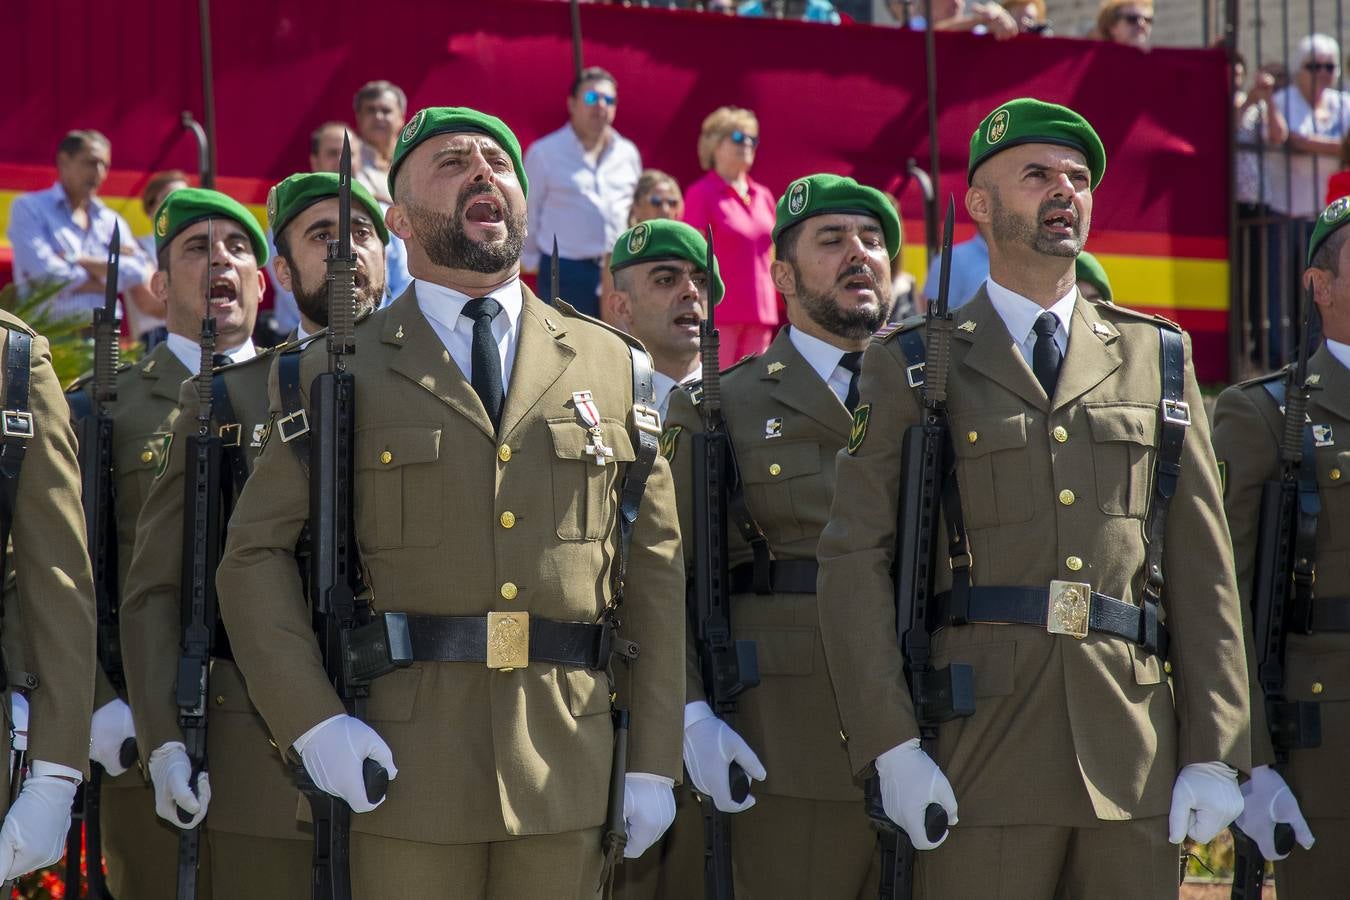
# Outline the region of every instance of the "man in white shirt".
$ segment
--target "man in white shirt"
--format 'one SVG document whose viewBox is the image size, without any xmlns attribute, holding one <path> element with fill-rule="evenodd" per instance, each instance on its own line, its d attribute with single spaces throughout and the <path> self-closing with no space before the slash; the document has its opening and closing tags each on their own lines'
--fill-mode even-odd
<svg viewBox="0 0 1350 900">
<path fill-rule="evenodd" d="M 620 233 L 625 230 L 633 194 L 643 166 L 636 146 L 613 129 L 617 106 L 616 79 L 602 68 L 584 68 L 575 80 L 567 100 L 568 124 L 534 142 L 525 154 L 524 165 L 531 187 L 527 203 L 529 236 L 522 255 L 522 268 L 539 273 L 539 295 L 550 299 L 559 295 L 582 313 L 598 317 L 601 264 Z M 551 284 L 551 255 L 554 238 L 558 244 L 560 285 Z"/>
</svg>

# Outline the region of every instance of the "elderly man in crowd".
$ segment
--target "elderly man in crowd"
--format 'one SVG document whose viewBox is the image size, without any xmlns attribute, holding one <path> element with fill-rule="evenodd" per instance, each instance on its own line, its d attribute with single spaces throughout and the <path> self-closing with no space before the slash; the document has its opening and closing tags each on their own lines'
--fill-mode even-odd
<svg viewBox="0 0 1350 900">
<path fill-rule="evenodd" d="M 406 93 L 396 85 L 386 80 L 375 80 L 365 84 L 356 93 L 353 104 L 358 130 L 363 143 L 359 146 L 359 158 L 354 158 L 356 177 L 368 187 L 380 203 L 387 205 L 392 202 L 387 177 L 399 134 L 405 123 L 407 104 Z M 333 166 L 311 167 L 312 171 L 336 171 L 336 157 Z M 358 146 L 353 142 L 353 152 L 358 153 Z"/>
</svg>

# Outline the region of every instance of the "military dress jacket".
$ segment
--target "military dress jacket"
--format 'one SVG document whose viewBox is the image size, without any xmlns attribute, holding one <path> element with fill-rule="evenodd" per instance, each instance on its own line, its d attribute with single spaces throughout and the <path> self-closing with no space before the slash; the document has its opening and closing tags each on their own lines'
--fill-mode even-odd
<svg viewBox="0 0 1350 900">
<path fill-rule="evenodd" d="M 547 306 L 525 289 L 514 365 L 498 430 L 419 307 L 415 286 L 357 326 L 356 351 L 347 364 L 356 381 L 355 530 L 373 609 L 442 616 L 482 616 L 491 611 L 513 611 L 561 621 L 596 622 L 612 597 L 611 571 L 617 547 L 617 493 L 626 464 L 636 458 L 629 431 L 633 402 L 632 367 L 626 338 L 595 321 Z M 604 820 L 612 753 L 609 680 L 603 671 L 537 662 L 508 671 L 470 662 L 414 662 L 373 682 L 366 718 L 391 747 L 398 773 L 381 808 L 353 818 L 353 829 L 395 838 L 437 843 L 469 843 L 595 827 Z M 323 669 L 292 553 L 310 506 L 307 474 L 274 429 L 236 508 L 216 584 L 237 663 L 279 747 L 288 748 L 309 728 L 344 711 Z M 632 545 L 620 633 L 641 645 L 624 702 L 631 710 L 628 770 L 679 778 L 683 695 L 683 582 L 677 521 L 668 465 L 658 457 L 647 486 Z M 572 395 L 591 391 L 612 461 L 598 466 Z M 301 385 L 307 388 L 329 361 L 321 344 L 303 354 Z"/>
<path fill-rule="evenodd" d="M 5 345 L 0 361 L 0 397 L 4 397 L 8 384 L 5 373 L 14 332 L 31 336 L 28 403 L 33 428 L 19 472 L 10 558 L 17 580 L 17 600 L 10 600 L 25 623 L 21 649 L 25 668 L 37 676 L 37 685 L 29 697 L 29 729 L 28 758 L 63 765 L 89 774 L 88 758 L 95 672 L 95 619 L 92 575 L 87 550 L 78 458 L 67 403 L 53 366 L 48 342 L 13 314 L 0 310 L 0 337 Z M 7 747 L 10 729 L 4 729 Z"/>
<path fill-rule="evenodd" d="M 184 539 L 185 480 L 188 440 L 198 430 L 196 384 L 190 378 L 179 386 L 176 418 L 163 464 L 159 467 L 140 516 L 136 545 L 121 607 L 121 635 L 128 686 L 141 752 L 145 757 L 168 741 L 184 741 L 174 695 L 182 637 L 182 570 Z M 296 822 L 297 794 L 294 779 L 247 694 L 244 681 L 233 661 L 220 655 L 224 650 L 219 647 L 210 667 L 207 726 L 207 757 L 213 792 L 207 823 L 209 829 L 266 838 L 303 838 Z M 210 427 L 227 443 L 238 442 L 225 453 L 239 453 L 250 471 L 270 429 L 269 374 L 282 353 L 297 348 L 285 344 L 239 363 L 218 368 L 214 376 L 222 380 L 237 422 L 222 423 L 218 412 Z"/>
<path fill-rule="evenodd" d="M 1130 641 L 1098 632 L 1079 639 L 1027 625 L 977 624 L 942 628 L 933 635 L 933 665 L 968 664 L 974 668 L 976 712 L 940 727 L 935 757 L 954 786 L 962 824 L 1087 826 L 1096 821 L 1165 815 L 1177 771 L 1186 764 L 1220 760 L 1244 771 L 1249 765 L 1247 676 L 1239 612 L 1215 461 L 1187 346 L 1183 395 L 1191 410 L 1163 548 L 1164 618 L 1172 640 L 1168 664 Z M 975 585 L 1047 588 L 1052 580 L 1087 582 L 1098 592 L 1138 605 L 1145 557 L 1143 523 L 1152 495 L 1160 422 L 1160 325 L 1163 321 L 1078 296 L 1053 401 L 1047 398 L 983 289 L 955 314 L 948 393 L 950 428 Z M 907 385 L 905 356 L 896 336 L 874 342 L 865 355 L 860 394 L 867 405 L 849 451 L 840 455 L 836 499 L 819 548 L 821 628 L 854 766 L 861 773 L 880 754 L 919 735 L 896 644 L 892 567 L 903 435 L 922 418 L 920 399 Z M 951 586 L 947 560 L 936 561 L 938 592 Z"/>
<path fill-rule="evenodd" d="M 1290 629 L 1286 638 L 1285 699 L 1318 702 L 1322 724 L 1322 744 L 1317 748 L 1293 750 L 1283 772 L 1307 817 L 1350 817 L 1350 779 L 1345 778 L 1345 756 L 1350 747 L 1350 632 L 1301 633 Z M 1251 609 L 1264 482 L 1280 478 L 1279 442 L 1283 427 L 1283 414 L 1262 379 L 1227 388 L 1220 396 L 1215 409 L 1213 444 L 1225 478 L 1225 505 L 1231 531 L 1238 585 L 1246 611 Z M 1321 506 L 1316 536 L 1314 597 L 1350 602 L 1350 372 L 1323 345 L 1309 360 L 1308 371 L 1313 388 L 1307 413 L 1314 436 L 1315 469 Z M 1255 764 L 1273 764 L 1274 757 L 1259 692 L 1253 703 L 1252 743 Z"/>
<path fill-rule="evenodd" d="M 723 413 L 735 453 L 749 511 L 765 535 L 773 560 L 815 560 L 818 536 L 826 524 L 834 490 L 835 460 L 850 435 L 851 416 L 844 405 L 793 345 L 785 327 L 762 355 L 742 361 L 722 374 Z M 861 800 L 842 741 L 838 712 L 819 635 L 816 595 L 812 593 L 735 594 L 729 612 L 735 639 L 755 641 L 762 683 L 741 695 L 735 727 L 756 752 L 769 773 L 762 789 L 771 793 L 816 800 Z M 693 436 L 704 428 L 691 393 L 680 391 L 673 398 L 663 438 L 672 460 L 687 565 L 693 566 Z M 727 523 L 729 568 L 752 562 L 752 551 L 737 529 Z M 694 645 L 690 644 L 687 701 L 706 699 Z"/>
</svg>

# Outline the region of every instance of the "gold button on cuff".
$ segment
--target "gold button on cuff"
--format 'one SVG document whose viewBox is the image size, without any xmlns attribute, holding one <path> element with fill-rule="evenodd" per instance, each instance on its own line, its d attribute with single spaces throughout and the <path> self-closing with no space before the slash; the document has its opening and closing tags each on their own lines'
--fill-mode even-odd
<svg viewBox="0 0 1350 900">
<path fill-rule="evenodd" d="M 379 458 L 381 463 L 386 465 L 392 462 L 393 455 L 390 451 L 386 450 L 381 453 Z"/>
<path fill-rule="evenodd" d="M 777 476 L 781 473 L 782 469 L 780 465 L 776 463 L 770 465 L 768 471 L 771 476 Z"/>
<path fill-rule="evenodd" d="M 1323 693 L 1324 689 L 1324 685 L 1320 682 L 1314 682 L 1311 687 L 1312 694 L 1319 694 Z"/>
<path fill-rule="evenodd" d="M 515 526 L 516 520 L 516 516 L 510 511 L 504 511 L 500 517 L 500 523 L 503 528 L 509 529 Z"/>
<path fill-rule="evenodd" d="M 1079 571 L 1083 566 L 1083 561 L 1078 556 L 1068 556 L 1065 562 L 1066 567 L 1072 571 Z"/>
<path fill-rule="evenodd" d="M 147 450 L 140 453 L 140 458 L 141 462 L 146 463 L 153 461 L 154 456 L 153 451 Z"/>
<path fill-rule="evenodd" d="M 500 591 L 501 597 L 507 600 L 512 600 L 516 598 L 518 594 L 518 588 L 513 582 L 507 582 L 502 584 Z"/>
<path fill-rule="evenodd" d="M 1053 429 L 1052 434 L 1053 437 L 1056 442 L 1063 443 L 1068 440 L 1068 432 L 1063 426 L 1058 426 Z"/>
<path fill-rule="evenodd" d="M 1330 470 L 1329 475 L 1330 479 L 1334 481 L 1340 479 L 1342 474 L 1340 468 L 1334 468 Z"/>
<path fill-rule="evenodd" d="M 978 432 L 973 430 L 968 432 L 967 439 L 970 444 L 975 444 L 978 439 Z"/>
<path fill-rule="evenodd" d="M 1068 489 L 1065 489 L 1059 492 L 1058 497 L 1059 502 L 1063 505 L 1068 506 L 1074 503 L 1076 498 L 1074 492 Z"/>
<path fill-rule="evenodd" d="M 1165 661 L 1163 665 L 1164 672 L 1170 675 L 1172 672 L 1172 665 L 1169 661 Z"/>
<path fill-rule="evenodd" d="M 505 462 L 510 461 L 512 454 L 512 449 L 507 445 L 500 446 L 497 454 L 500 461 Z"/>
</svg>

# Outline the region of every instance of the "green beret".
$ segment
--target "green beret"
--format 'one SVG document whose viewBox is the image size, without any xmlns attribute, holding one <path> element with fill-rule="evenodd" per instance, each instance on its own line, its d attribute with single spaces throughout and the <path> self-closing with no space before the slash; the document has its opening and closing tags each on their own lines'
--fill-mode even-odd
<svg viewBox="0 0 1350 900">
<path fill-rule="evenodd" d="M 269 225 L 274 238 L 301 212 L 321 200 L 339 197 L 339 177 L 335 172 L 298 173 L 288 177 L 270 189 L 266 207 Z M 390 239 L 383 218 L 383 210 L 365 187 L 354 179 L 351 183 L 352 199 L 365 207 L 373 222 L 382 243 L 387 244 Z"/>
<path fill-rule="evenodd" d="M 893 259 L 899 251 L 901 242 L 901 222 L 889 197 L 877 189 L 860 184 L 852 178 L 830 174 L 815 174 L 798 179 L 791 183 L 777 204 L 775 225 L 772 234 L 775 246 L 784 231 L 808 218 L 826 214 L 858 214 L 870 216 L 879 220 L 882 226 L 889 258 Z"/>
<path fill-rule="evenodd" d="M 635 264 L 667 260 L 686 260 L 702 270 L 707 261 L 707 244 L 705 238 L 693 227 L 680 221 L 668 219 L 654 219 L 640 223 L 619 236 L 613 249 L 610 265 L 611 273 Z M 710 296 L 714 304 L 718 304 L 726 293 L 715 254 L 709 287 Z"/>
<path fill-rule="evenodd" d="M 1330 235 L 1350 221 L 1350 197 L 1340 197 L 1332 202 L 1318 217 L 1310 238 L 1307 263 L 1311 267 L 1314 256 L 1322 244 L 1328 239 Z"/>
<path fill-rule="evenodd" d="M 401 163 L 412 150 L 428 137 L 450 133 L 480 133 L 493 138 L 510 157 L 523 193 L 528 194 L 528 181 L 523 165 L 520 144 L 511 129 L 499 118 L 465 107 L 425 107 L 413 116 L 399 134 L 388 175 L 390 195 L 394 196 L 396 176 Z"/>
<path fill-rule="evenodd" d="M 208 218 L 223 217 L 231 219 L 240 224 L 248 234 L 259 266 L 266 264 L 269 254 L 268 243 L 257 220 L 247 208 L 232 198 L 218 191 L 200 188 L 182 188 L 170 193 L 161 205 L 155 216 L 154 229 L 157 253 L 163 250 L 178 234 L 191 225 Z"/>
<path fill-rule="evenodd" d="M 1106 271 L 1099 261 L 1090 253 L 1086 251 L 1081 251 L 1076 258 L 1075 269 L 1075 281 L 1085 281 L 1095 286 L 1104 300 L 1112 302 L 1112 289 Z"/>
<path fill-rule="evenodd" d="M 1061 145 L 1078 150 L 1083 154 L 1091 174 L 1091 188 L 1095 190 L 1103 177 L 1106 165 L 1105 151 L 1098 135 L 1085 118 L 1067 107 L 1030 98 L 1018 98 L 1001 105 L 984 118 L 971 137 L 968 170 L 968 182 L 973 183 L 974 173 L 981 164 L 999 152 L 1016 146 L 1035 143 Z"/>
</svg>

